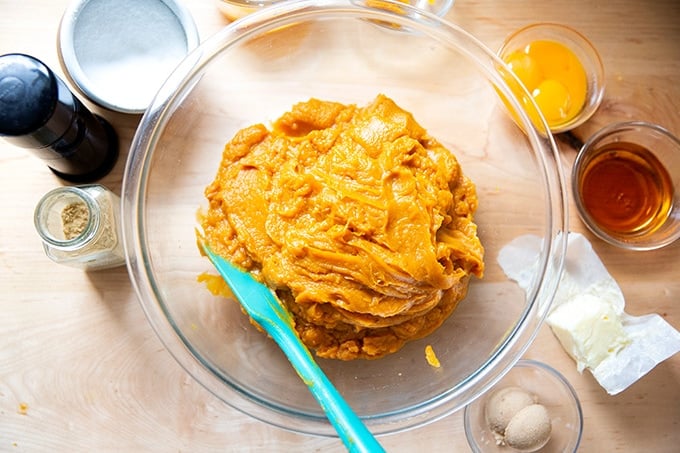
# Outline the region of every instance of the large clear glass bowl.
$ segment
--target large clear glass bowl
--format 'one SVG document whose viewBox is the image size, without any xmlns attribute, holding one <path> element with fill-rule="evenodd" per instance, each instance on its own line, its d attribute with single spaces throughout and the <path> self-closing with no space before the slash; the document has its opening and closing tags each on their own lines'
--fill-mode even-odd
<svg viewBox="0 0 680 453">
<path fill-rule="evenodd" d="M 216 174 L 224 144 L 242 127 L 275 119 L 297 102 L 311 97 L 365 105 L 380 92 L 393 98 L 457 156 L 465 173 L 476 183 L 480 207 L 475 217 L 486 253 L 486 276 L 472 281 L 468 296 L 436 333 L 407 345 L 399 352 L 377 360 L 337 361 L 319 359 L 320 366 L 374 433 L 390 433 L 422 425 L 460 409 L 490 387 L 519 359 L 539 329 L 559 281 L 565 249 L 565 189 L 553 138 L 537 131 L 506 84 L 507 70 L 491 50 L 463 30 L 435 16 L 399 3 L 380 1 L 313 0 L 286 2 L 261 10 L 226 27 L 191 53 L 169 78 L 142 119 L 131 148 L 123 183 L 124 239 L 132 282 L 151 325 L 176 360 L 200 383 L 230 405 L 258 419 L 293 431 L 334 436 L 333 428 L 274 342 L 252 327 L 236 302 L 212 296 L 196 279 L 200 273 L 214 269 L 198 252 L 195 236 L 195 213 L 205 202 L 203 191 Z M 496 260 L 501 247 L 523 233 L 537 235 L 544 241 L 527 294 L 504 274 Z M 520 128 L 509 116 L 499 100 L 500 92 L 518 113 Z M 428 365 L 424 351 L 429 343 L 441 363 L 440 369 Z"/>
</svg>

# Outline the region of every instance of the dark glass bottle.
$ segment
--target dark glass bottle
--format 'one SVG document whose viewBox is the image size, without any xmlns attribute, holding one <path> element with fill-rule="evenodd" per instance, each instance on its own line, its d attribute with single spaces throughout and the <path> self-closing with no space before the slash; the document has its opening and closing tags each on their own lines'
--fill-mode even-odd
<svg viewBox="0 0 680 453">
<path fill-rule="evenodd" d="M 118 139 L 114 130 L 106 120 L 92 113 L 44 63 L 33 57 L 21 54 L 0 55 L 0 136 L 14 145 L 29 149 L 46 163 L 51 170 L 62 179 L 73 182 L 90 182 L 105 176 L 114 166 L 118 157 Z"/>
</svg>

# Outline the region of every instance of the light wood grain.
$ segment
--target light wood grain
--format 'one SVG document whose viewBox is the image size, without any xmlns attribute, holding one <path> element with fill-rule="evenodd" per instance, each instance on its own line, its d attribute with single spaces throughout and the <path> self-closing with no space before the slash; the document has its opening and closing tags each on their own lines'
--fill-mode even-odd
<svg viewBox="0 0 680 453">
<path fill-rule="evenodd" d="M 0 239 L 0 451 L 171 451 L 194 452 L 225 451 L 345 451 L 339 440 L 316 438 L 286 432 L 249 418 L 222 403 L 190 378 L 165 350 L 145 319 L 124 269 L 89 274 L 53 263 L 46 258 L 32 224 L 34 205 L 45 192 L 62 184 L 38 159 L 0 139 L 0 183 L 2 214 Z M 654 121 L 680 135 L 680 3 L 675 0 L 642 2 L 621 0 L 602 2 L 587 0 L 555 1 L 457 1 L 447 17 L 496 50 L 506 35 L 521 26 L 538 20 L 571 24 L 589 37 L 600 51 L 606 68 L 607 88 L 603 106 L 591 120 L 575 132 L 583 138 L 609 122 L 630 119 Z M 580 374 L 545 326 L 526 355 L 554 366 L 573 384 L 582 402 L 585 422 L 581 451 L 672 452 L 680 445 L 680 354 L 670 358 L 619 396 L 608 396 L 588 373 Z M 625 294 L 629 314 L 660 313 L 675 327 L 680 329 L 680 242 L 657 252 L 637 253 L 619 251 L 587 235 Z M 56 32 L 67 0 L 0 0 L 0 53 L 21 52 L 35 55 L 61 74 L 56 52 Z M 380 439 L 388 451 L 468 451 L 460 412 L 425 427 Z M 104 111 L 89 105 L 112 122 L 120 136 L 124 152 L 115 170 L 101 182 L 119 193 L 125 156 L 139 117 Z M 204 39 L 226 24 L 211 0 L 186 2 Z M 568 173 L 576 151 L 562 144 L 562 164 Z M 572 208 L 570 218 L 572 231 L 586 232 Z"/>
</svg>

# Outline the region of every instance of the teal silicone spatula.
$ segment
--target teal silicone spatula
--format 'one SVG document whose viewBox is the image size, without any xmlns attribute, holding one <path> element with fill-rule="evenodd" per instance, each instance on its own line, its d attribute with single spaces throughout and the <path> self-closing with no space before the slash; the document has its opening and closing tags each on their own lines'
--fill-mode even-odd
<svg viewBox="0 0 680 453">
<path fill-rule="evenodd" d="M 384 452 L 384 450 L 360 419 L 352 410 L 315 361 L 309 351 L 301 341 L 293 327 L 291 315 L 266 286 L 258 282 L 248 273 L 242 271 L 220 256 L 214 253 L 203 241 L 199 241 L 205 253 L 219 272 L 249 316 L 270 335 L 286 355 L 296 371 L 325 412 L 329 420 L 350 452 Z"/>
</svg>

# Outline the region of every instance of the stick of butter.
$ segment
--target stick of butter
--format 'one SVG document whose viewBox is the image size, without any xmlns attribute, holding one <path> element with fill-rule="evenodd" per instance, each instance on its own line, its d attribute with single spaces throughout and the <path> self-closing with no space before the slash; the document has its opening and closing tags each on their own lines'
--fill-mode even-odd
<svg viewBox="0 0 680 453">
<path fill-rule="evenodd" d="M 621 313 L 616 312 L 614 303 L 610 300 L 589 294 L 580 294 L 556 307 L 548 316 L 547 322 L 567 353 L 576 361 L 579 373 L 586 367 L 594 369 L 605 359 L 610 355 L 617 353 L 630 342 L 630 338 L 624 330 L 621 318 Z"/>
<path fill-rule="evenodd" d="M 578 371 L 588 368 L 599 384 L 610 394 L 614 395 L 624 390 L 650 371 L 659 363 L 680 351 L 680 333 L 659 315 L 631 316 L 625 313 L 625 298 L 616 281 L 612 278 L 586 238 L 579 233 L 568 233 L 568 244 L 564 270 L 546 321 L 565 350 L 577 363 Z M 532 292 L 533 276 L 538 265 L 542 241 L 538 236 L 524 235 L 516 238 L 500 250 L 497 260 L 507 276 L 516 282 L 528 294 Z"/>
</svg>

